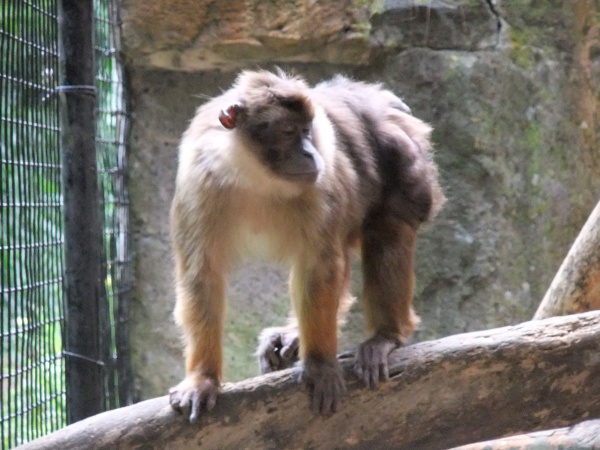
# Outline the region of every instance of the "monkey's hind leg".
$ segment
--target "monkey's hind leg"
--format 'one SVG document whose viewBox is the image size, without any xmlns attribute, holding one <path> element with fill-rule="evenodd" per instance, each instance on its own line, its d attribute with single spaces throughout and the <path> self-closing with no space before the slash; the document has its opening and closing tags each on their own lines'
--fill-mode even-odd
<svg viewBox="0 0 600 450">
<path fill-rule="evenodd" d="M 390 352 L 407 341 L 420 321 L 412 309 L 411 304 L 414 286 L 414 252 L 416 229 L 404 221 L 391 217 L 380 216 L 371 219 L 365 226 L 362 245 L 363 281 L 363 297 L 365 313 L 368 329 L 374 335 L 359 346 L 355 362 L 355 372 L 367 387 L 375 388 L 380 379 L 386 381 L 389 377 L 387 356 Z"/>
<path fill-rule="evenodd" d="M 259 335 L 259 343 L 256 354 L 258 358 L 260 370 L 262 374 L 285 369 L 293 366 L 299 359 L 299 331 L 296 317 L 290 319 L 287 326 L 264 328 Z"/>
<path fill-rule="evenodd" d="M 258 339 L 259 343 L 256 354 L 258 358 L 260 370 L 262 374 L 285 369 L 293 367 L 295 363 L 299 361 L 300 355 L 299 356 L 300 343 L 298 321 L 294 315 L 289 320 L 286 326 L 264 328 L 261 332 Z M 337 318 L 337 323 L 338 331 L 345 323 L 348 312 L 355 299 L 348 290 L 342 296 L 338 307 Z M 345 286 L 349 286 L 349 265 L 347 266 Z"/>
</svg>

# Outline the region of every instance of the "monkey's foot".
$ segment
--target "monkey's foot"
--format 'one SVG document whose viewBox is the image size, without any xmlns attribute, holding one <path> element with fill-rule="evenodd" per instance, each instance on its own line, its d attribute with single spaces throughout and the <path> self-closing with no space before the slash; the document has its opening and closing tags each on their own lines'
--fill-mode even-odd
<svg viewBox="0 0 600 450">
<path fill-rule="evenodd" d="M 213 409 L 216 403 L 219 384 L 216 379 L 209 377 L 186 377 L 183 381 L 169 390 L 170 403 L 173 409 L 183 414 L 189 414 L 189 419 L 192 423 L 197 421 L 202 409 L 209 411 Z"/>
<path fill-rule="evenodd" d="M 358 378 L 365 383 L 366 387 L 375 388 L 380 380 L 386 381 L 389 379 L 388 358 L 389 353 L 400 346 L 400 343 L 397 339 L 389 338 L 378 333 L 360 345 L 357 351 L 354 366 L 354 370 Z"/>
<path fill-rule="evenodd" d="M 299 350 L 299 335 L 297 327 L 274 327 L 264 329 L 261 333 L 259 339 L 259 345 L 257 351 L 260 369 L 263 374 L 292 367 L 299 358 L 298 354 Z"/>
<path fill-rule="evenodd" d="M 343 378 L 343 373 L 337 359 L 332 361 L 325 361 L 310 357 L 305 360 L 300 380 L 309 389 L 310 405 L 310 409 L 316 414 L 327 414 L 331 412 L 335 412 L 340 404 L 341 398 L 346 392 L 345 382 Z"/>
</svg>

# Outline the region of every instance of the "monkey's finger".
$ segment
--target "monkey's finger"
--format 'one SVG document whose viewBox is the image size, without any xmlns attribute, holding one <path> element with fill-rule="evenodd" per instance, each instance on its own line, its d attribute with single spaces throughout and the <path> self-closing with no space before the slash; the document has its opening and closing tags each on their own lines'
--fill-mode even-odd
<svg viewBox="0 0 600 450">
<path fill-rule="evenodd" d="M 289 360 L 293 358 L 296 359 L 297 357 L 296 353 L 299 348 L 299 338 L 295 336 L 291 341 L 281 348 L 280 352 L 280 356 L 285 359 Z"/>
<path fill-rule="evenodd" d="M 336 412 L 343 396 L 347 394 L 347 390 L 345 381 L 341 372 L 339 377 L 336 381 L 335 386 L 335 393 L 334 400 L 332 406 L 332 412 Z"/>
<path fill-rule="evenodd" d="M 331 412 L 335 412 L 337 411 L 342 399 L 346 394 L 347 392 L 345 383 L 342 378 L 341 382 L 336 383 L 334 389 L 333 396 L 333 400 L 331 406 Z"/>
<path fill-rule="evenodd" d="M 169 400 L 170 404 L 173 409 L 179 413 L 182 413 L 182 410 L 180 402 L 181 402 L 181 397 L 179 393 L 173 387 L 169 392 L 170 397 Z"/>
<path fill-rule="evenodd" d="M 278 369 L 280 364 L 278 355 L 277 355 L 274 347 L 270 347 L 263 349 L 259 358 L 259 363 L 261 371 L 263 374 L 272 372 Z"/>
<path fill-rule="evenodd" d="M 312 414 L 318 415 L 321 409 L 321 404 L 322 390 L 320 384 L 322 383 L 319 381 L 315 382 L 302 371 L 299 381 L 301 381 L 305 387 L 308 391 L 309 397 L 309 409 L 314 413 Z"/>
<path fill-rule="evenodd" d="M 360 365 L 356 363 L 353 366 L 353 370 L 355 375 L 360 379 L 362 378 L 362 369 Z"/>
<path fill-rule="evenodd" d="M 337 412 L 340 402 L 342 395 L 346 393 L 346 390 L 345 383 L 335 383 L 334 388 L 333 395 L 330 408 L 332 413 L 333 412 Z"/>
<path fill-rule="evenodd" d="M 171 399 L 170 402 L 170 406 L 173 407 L 171 408 L 177 412 L 177 413 L 182 414 L 182 409 L 178 400 L 174 399 Z"/>
<path fill-rule="evenodd" d="M 314 384 L 310 383 L 311 384 L 306 384 L 309 392 L 309 408 L 313 414 L 318 415 L 320 411 L 320 402 L 321 402 L 319 393 L 321 393 Z"/>
<path fill-rule="evenodd" d="M 201 403 L 206 406 L 205 407 L 207 411 L 210 411 L 215 407 L 216 403 L 217 396 L 217 392 L 212 390 L 208 390 L 208 391 L 203 392 L 201 398 Z"/>
<path fill-rule="evenodd" d="M 341 393 L 340 395 L 339 393 L 336 395 L 334 395 L 333 400 L 331 406 L 331 412 L 335 413 L 336 412 L 337 412 L 340 402 Z"/>
<path fill-rule="evenodd" d="M 354 372 L 358 379 L 364 382 L 364 349 L 363 345 L 358 347 L 357 352 L 354 363 Z"/>
<path fill-rule="evenodd" d="M 387 358 L 385 358 L 385 360 L 381 363 L 380 364 L 379 369 L 379 373 L 380 379 L 384 381 L 388 381 L 389 379 L 389 368 L 387 360 Z"/>
<path fill-rule="evenodd" d="M 272 371 L 280 370 L 283 366 L 282 361 L 282 359 L 279 353 L 275 348 L 273 351 L 269 352 L 269 362 L 271 370 Z"/>
<path fill-rule="evenodd" d="M 360 362 L 356 364 L 355 363 L 354 370 L 355 368 L 355 373 L 358 379 L 367 387 L 369 387 L 369 384 L 368 379 L 369 381 L 368 372 L 368 368 L 361 363 Z"/>
<path fill-rule="evenodd" d="M 282 339 L 282 335 L 280 332 L 276 332 L 272 334 L 269 337 L 268 341 L 271 347 L 276 348 L 281 348 L 283 344 Z"/>
<path fill-rule="evenodd" d="M 297 347 L 299 342 L 299 337 L 298 333 L 292 332 L 288 332 L 286 333 L 282 333 L 281 338 L 281 345 L 284 346 L 289 346 L 291 345 Z"/>
<path fill-rule="evenodd" d="M 321 406 L 321 414 L 324 415 L 328 414 L 333 411 L 333 404 L 335 399 L 335 395 L 331 392 L 326 392 L 328 393 L 325 393 L 322 399 Z"/>
<path fill-rule="evenodd" d="M 324 407 L 325 395 L 322 383 L 318 382 L 315 386 L 313 394 L 312 408 L 311 406 L 312 411 L 315 415 L 324 414 Z"/>
<path fill-rule="evenodd" d="M 187 410 L 190 403 L 190 401 L 193 391 L 191 390 L 185 389 L 187 390 L 184 390 L 180 397 L 179 401 L 179 405 L 184 411 Z"/>
<path fill-rule="evenodd" d="M 371 388 L 370 379 L 371 379 L 370 374 L 370 368 L 368 367 L 363 367 L 363 373 L 362 380 L 364 384 L 367 388 Z"/>
<path fill-rule="evenodd" d="M 190 423 L 194 423 L 198 420 L 200 413 L 201 403 L 200 398 L 200 394 L 197 390 L 193 390 L 191 397 L 190 414 L 189 419 Z"/>
<path fill-rule="evenodd" d="M 321 397 L 314 396 L 313 399 L 311 406 L 311 410 L 314 415 L 320 415 L 321 413 Z"/>
<path fill-rule="evenodd" d="M 372 381 L 373 379 L 373 350 L 370 346 L 366 346 L 361 350 L 363 350 L 360 363 L 362 376 L 361 378 L 364 384 L 368 388 L 373 388 L 374 386 Z"/>
<path fill-rule="evenodd" d="M 379 369 L 380 368 L 371 366 L 369 369 L 369 386 L 371 389 L 375 389 L 377 387 L 379 379 Z"/>
</svg>

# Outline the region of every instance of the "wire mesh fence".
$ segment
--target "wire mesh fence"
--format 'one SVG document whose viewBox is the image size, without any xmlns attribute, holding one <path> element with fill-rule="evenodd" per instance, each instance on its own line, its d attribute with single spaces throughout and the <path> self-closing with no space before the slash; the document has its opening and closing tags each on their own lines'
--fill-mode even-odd
<svg viewBox="0 0 600 450">
<path fill-rule="evenodd" d="M 2 2 L 2 23 L 0 33 L 1 116 L 0 120 L 1 184 L 1 242 L 2 266 L 0 273 L 2 296 L 1 320 L 2 354 L 0 365 L 1 377 L 0 398 L 2 406 L 1 426 L 2 444 L 6 448 L 58 428 L 64 424 L 64 366 L 61 354 L 62 296 L 62 227 L 58 101 L 52 90 L 58 70 L 57 29 L 56 7 L 50 2 L 37 2 L 35 6 L 24 2 Z"/>
<path fill-rule="evenodd" d="M 122 67 L 118 62 L 119 50 L 118 33 L 115 32 L 119 24 L 118 2 L 114 0 L 95 0 L 95 22 L 98 101 L 96 136 L 99 179 L 104 228 L 104 250 L 103 269 L 105 277 L 105 291 L 108 320 L 103 321 L 108 326 L 103 334 L 106 338 L 105 351 L 105 408 L 110 409 L 125 404 L 130 404 L 132 391 L 127 340 L 128 333 L 129 299 L 132 288 L 131 260 L 128 238 L 128 210 L 126 139 L 128 122 L 125 101 L 125 82 Z"/>
<path fill-rule="evenodd" d="M 10 448 L 66 425 L 64 335 L 66 324 L 64 309 L 64 222 L 62 201 L 60 121 L 59 98 L 55 93 L 60 68 L 58 50 L 59 24 L 57 0 L 5 0 L 0 5 L 0 242 L 1 263 L 0 276 L 1 307 L 0 312 L 1 357 L 0 362 L 0 437 L 3 448 Z M 100 193 L 99 204 L 102 211 L 104 231 L 102 313 L 100 317 L 105 409 L 129 403 L 129 379 L 127 344 L 127 300 L 131 288 L 130 261 L 127 229 L 128 221 L 125 136 L 127 131 L 123 77 L 118 60 L 118 13 L 116 0 L 94 0 L 97 80 L 97 99 L 96 142 Z"/>
</svg>

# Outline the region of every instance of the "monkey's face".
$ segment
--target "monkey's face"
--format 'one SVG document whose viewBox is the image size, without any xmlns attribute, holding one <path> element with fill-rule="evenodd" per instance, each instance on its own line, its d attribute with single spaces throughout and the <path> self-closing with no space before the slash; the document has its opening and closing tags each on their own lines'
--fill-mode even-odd
<svg viewBox="0 0 600 450">
<path fill-rule="evenodd" d="M 276 175 L 290 181 L 314 183 L 323 167 L 323 160 L 313 144 L 312 139 L 312 121 L 295 112 L 287 111 L 279 111 L 271 109 L 258 114 L 253 120 L 247 122 L 247 126 L 242 128 L 249 143 L 249 147 L 267 168 Z"/>
<path fill-rule="evenodd" d="M 236 105 L 225 111 L 221 121 L 225 127 L 236 128 L 245 145 L 245 149 L 253 153 L 260 163 L 276 176 L 295 183 L 314 183 L 323 169 L 323 159 L 314 145 L 312 137 L 313 117 L 312 107 L 306 97 L 298 93 L 288 94 L 274 94 L 271 90 L 266 101 L 258 104 Z"/>
</svg>

